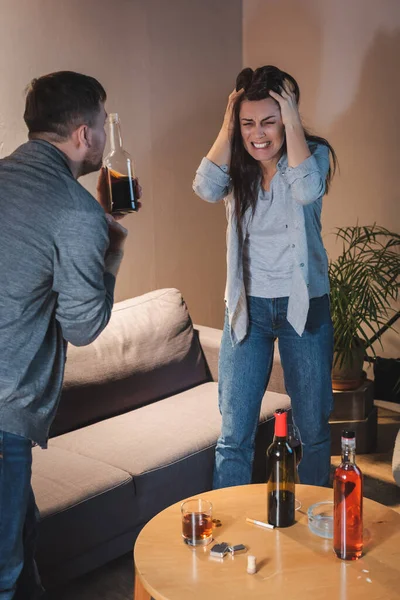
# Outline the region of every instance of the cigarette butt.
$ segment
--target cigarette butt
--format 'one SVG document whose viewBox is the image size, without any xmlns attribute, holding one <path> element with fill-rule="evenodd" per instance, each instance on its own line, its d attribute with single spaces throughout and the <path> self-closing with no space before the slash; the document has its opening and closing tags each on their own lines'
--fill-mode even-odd
<svg viewBox="0 0 400 600">
<path fill-rule="evenodd" d="M 257 520 L 248 518 L 246 518 L 247 523 L 248 522 L 264 528 L 270 529 L 274 529 L 274 525 Z"/>
</svg>

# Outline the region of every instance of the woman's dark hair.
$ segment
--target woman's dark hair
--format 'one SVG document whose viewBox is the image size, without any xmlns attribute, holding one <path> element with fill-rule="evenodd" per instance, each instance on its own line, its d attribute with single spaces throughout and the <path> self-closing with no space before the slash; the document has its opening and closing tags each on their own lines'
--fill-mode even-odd
<svg viewBox="0 0 400 600">
<path fill-rule="evenodd" d="M 28 88 L 24 115 L 24 119 L 29 131 L 29 135 L 37 133 L 50 133 L 61 139 L 67 139 L 75 129 L 83 124 L 93 126 L 100 109 L 100 103 L 104 103 L 106 99 L 106 92 L 99 82 L 95 78 L 78 73 L 67 71 L 61 71 L 46 75 L 32 81 Z"/>
<path fill-rule="evenodd" d="M 285 79 L 290 82 L 298 105 L 300 98 L 300 91 L 296 80 L 289 74 L 273 66 L 263 66 L 254 71 L 250 68 L 243 69 L 239 74 L 236 81 L 236 90 L 244 89 L 243 93 L 238 99 L 234 107 L 234 126 L 231 144 L 231 153 L 230 172 L 235 200 L 235 211 L 238 230 L 241 231 L 241 220 L 246 210 L 250 206 L 254 214 L 259 188 L 262 181 L 262 170 L 258 161 L 251 157 L 244 147 L 241 133 L 239 116 L 241 103 L 245 100 L 256 101 L 270 97 L 269 90 L 281 94 Z M 334 150 L 326 139 L 311 134 L 304 129 L 306 141 L 328 147 L 330 154 L 330 165 L 326 180 L 326 191 L 328 192 L 330 184 L 337 167 L 338 161 Z M 286 150 L 286 142 L 283 149 Z"/>
</svg>

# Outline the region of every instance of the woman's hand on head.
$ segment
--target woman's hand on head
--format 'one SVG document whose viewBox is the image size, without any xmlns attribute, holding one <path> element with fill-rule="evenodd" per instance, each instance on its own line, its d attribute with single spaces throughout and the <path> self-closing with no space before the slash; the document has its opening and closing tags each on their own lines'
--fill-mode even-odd
<svg viewBox="0 0 400 600">
<path fill-rule="evenodd" d="M 234 107 L 238 98 L 243 94 L 244 90 L 240 89 L 239 91 L 233 90 L 229 96 L 224 118 L 222 129 L 227 133 L 230 139 L 233 132 L 234 126 Z"/>
<path fill-rule="evenodd" d="M 277 93 L 270 90 L 269 94 L 273 99 L 277 101 L 280 107 L 282 119 L 284 126 L 301 124 L 301 120 L 294 92 L 294 85 L 287 79 L 285 79 L 280 95 Z"/>
</svg>

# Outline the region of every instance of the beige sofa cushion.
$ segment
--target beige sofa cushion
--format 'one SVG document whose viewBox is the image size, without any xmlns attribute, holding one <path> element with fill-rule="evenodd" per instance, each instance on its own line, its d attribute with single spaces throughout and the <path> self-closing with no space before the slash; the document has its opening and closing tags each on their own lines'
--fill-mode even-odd
<svg viewBox="0 0 400 600">
<path fill-rule="evenodd" d="M 221 419 L 218 407 L 218 383 L 209 382 L 154 404 L 149 405 L 133 411 L 54 438 L 49 443 L 51 447 L 62 448 L 103 462 L 128 472 L 134 477 L 150 471 L 159 469 L 215 444 L 220 431 Z M 263 400 L 260 417 L 261 422 L 271 418 L 276 408 L 290 408 L 290 402 L 288 396 L 268 391 Z"/>
<path fill-rule="evenodd" d="M 41 519 L 37 551 L 37 558 L 41 567 L 48 571 L 52 571 L 52 565 L 58 565 L 76 554 L 77 550 L 82 554 L 124 533 L 136 525 L 137 501 L 131 476 L 120 469 L 91 458 L 72 453 L 66 449 L 53 447 L 45 450 L 35 447 L 33 453 L 32 484 Z"/>
<path fill-rule="evenodd" d="M 220 431 L 221 419 L 218 408 L 218 383 L 209 382 L 153 404 L 138 409 L 124 415 L 118 416 L 66 434 L 50 440 L 50 447 L 62 448 L 89 458 L 93 458 L 128 472 L 132 475 L 136 493 L 136 517 L 139 523 L 144 523 L 165 507 L 187 496 L 200 493 L 211 488 L 215 446 Z M 260 425 L 257 443 L 259 461 L 257 477 L 264 482 L 265 475 L 265 446 L 270 443 L 273 430 L 272 412 L 278 407 L 289 408 L 290 402 L 288 396 L 268 391 L 263 400 L 260 417 Z"/>
<path fill-rule="evenodd" d="M 186 306 L 179 291 L 175 289 L 163 289 L 118 303 L 114 307 L 110 323 L 95 342 L 85 347 L 68 347 L 65 377 L 60 406 L 51 432 L 53 436 L 101 419 L 147 404 L 205 382 L 209 379 L 201 349 Z"/>
<path fill-rule="evenodd" d="M 42 521 L 51 514 L 61 512 L 106 492 L 114 489 L 131 481 L 131 476 L 126 472 L 88 457 L 72 453 L 66 449 L 54 447 L 44 450 L 35 446 L 32 453 L 33 457 L 32 472 L 32 485 Z"/>
</svg>

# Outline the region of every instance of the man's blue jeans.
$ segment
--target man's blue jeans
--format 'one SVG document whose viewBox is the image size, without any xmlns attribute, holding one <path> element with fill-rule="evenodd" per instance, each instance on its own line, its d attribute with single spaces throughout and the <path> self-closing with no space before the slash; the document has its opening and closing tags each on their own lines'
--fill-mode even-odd
<svg viewBox="0 0 400 600">
<path fill-rule="evenodd" d="M 303 444 L 303 458 L 299 466 L 300 483 L 325 486 L 329 483 L 330 463 L 330 434 L 329 417 L 333 403 L 331 376 L 333 352 L 333 329 L 330 315 L 329 296 L 311 299 L 305 331 L 300 337 L 286 319 L 288 298 L 268 299 L 248 296 L 249 328 L 246 337 L 242 342 L 233 347 L 231 342 L 228 321 L 226 315 L 219 362 L 219 405 L 222 418 L 222 430 L 217 444 L 214 473 L 214 489 L 251 483 L 254 446 L 262 399 L 268 384 L 272 366 L 274 342 L 277 337 L 286 389 L 291 400 L 293 420 L 299 428 Z"/>
<path fill-rule="evenodd" d="M 0 600 L 35 600 L 43 594 L 34 560 L 37 511 L 31 484 L 32 446 L 31 440 L 0 430 Z"/>
</svg>

